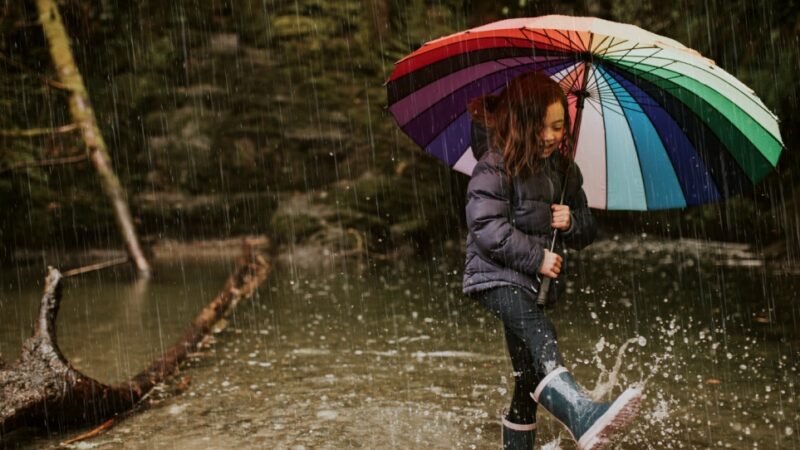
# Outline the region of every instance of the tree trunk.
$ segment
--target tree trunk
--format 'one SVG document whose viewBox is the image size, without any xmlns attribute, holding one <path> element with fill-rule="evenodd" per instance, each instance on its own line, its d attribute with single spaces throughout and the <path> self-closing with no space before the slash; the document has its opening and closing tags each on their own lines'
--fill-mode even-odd
<svg viewBox="0 0 800 450">
<path fill-rule="evenodd" d="M 194 351 L 216 323 L 221 318 L 243 298 L 249 298 L 266 278 L 271 266 L 264 257 L 246 246 L 246 253 L 228 279 L 223 289 L 196 317 L 175 344 L 144 370 L 127 381 L 115 386 L 107 385 L 84 375 L 74 368 L 60 351 L 56 338 L 56 319 L 62 295 L 62 274 L 56 269 L 50 268 L 33 335 L 23 345 L 21 355 L 15 363 L 8 366 L 0 359 L 0 437 L 23 426 L 59 430 L 69 426 L 97 424 L 117 413 L 129 410 L 151 389 L 171 376 L 190 352 Z"/>
<path fill-rule="evenodd" d="M 131 258 L 142 276 L 150 276 L 151 269 L 139 243 L 127 201 L 125 192 L 111 165 L 106 145 L 98 126 L 84 83 L 73 58 L 68 37 L 55 1 L 51 0 L 36 0 L 39 18 L 47 39 L 52 60 L 61 81 L 70 93 L 69 106 L 73 121 L 79 126 L 89 159 L 91 160 L 100 178 L 102 189 L 111 202 L 118 227 Z"/>
</svg>

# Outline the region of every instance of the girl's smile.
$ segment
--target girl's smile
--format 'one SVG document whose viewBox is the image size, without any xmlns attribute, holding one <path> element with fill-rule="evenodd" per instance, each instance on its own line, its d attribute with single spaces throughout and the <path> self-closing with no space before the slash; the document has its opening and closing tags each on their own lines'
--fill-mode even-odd
<svg viewBox="0 0 800 450">
<path fill-rule="evenodd" d="M 557 149 L 563 138 L 565 133 L 564 126 L 564 116 L 565 112 L 561 102 L 554 102 L 548 106 L 544 120 L 544 125 L 538 136 L 539 141 L 543 143 L 543 147 L 542 158 L 547 158 Z"/>
</svg>

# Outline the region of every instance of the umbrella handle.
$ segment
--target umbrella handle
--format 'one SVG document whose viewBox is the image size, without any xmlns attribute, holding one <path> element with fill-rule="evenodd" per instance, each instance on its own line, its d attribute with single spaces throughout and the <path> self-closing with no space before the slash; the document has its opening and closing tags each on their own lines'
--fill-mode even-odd
<svg viewBox="0 0 800 450">
<path fill-rule="evenodd" d="M 551 278 L 544 276 L 540 284 L 537 300 L 537 305 L 544 307 L 546 304 L 551 281 Z M 553 253 L 555 245 L 557 239 L 558 229 L 553 229 L 553 236 L 549 250 Z M 562 199 L 561 203 L 563 204 L 563 190 L 562 193 Z"/>
<path fill-rule="evenodd" d="M 540 284 L 537 301 L 537 305 L 542 307 L 546 305 L 550 284 L 551 279 L 545 276 Z"/>
</svg>

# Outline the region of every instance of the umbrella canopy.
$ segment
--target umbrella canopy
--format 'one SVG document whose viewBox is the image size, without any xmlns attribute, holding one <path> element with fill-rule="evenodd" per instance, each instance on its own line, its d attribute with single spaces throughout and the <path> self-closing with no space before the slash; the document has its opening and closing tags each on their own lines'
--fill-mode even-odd
<svg viewBox="0 0 800 450">
<path fill-rule="evenodd" d="M 529 71 L 542 71 L 558 82 L 568 95 L 570 117 L 581 126 L 575 159 L 584 176 L 584 186 L 591 208 L 622 210 L 649 210 L 677 208 L 715 201 L 750 189 L 776 166 L 783 146 L 776 116 L 770 112 L 752 90 L 699 53 L 671 39 L 632 26 L 589 17 L 545 16 L 504 20 L 434 40 L 398 62 L 387 83 L 389 110 L 400 127 L 421 147 L 460 172 L 470 174 L 476 162 L 470 143 L 471 121 L 466 107 L 470 100 L 486 94 L 501 92 L 509 80 Z M 586 97 L 582 112 L 577 106 L 579 97 Z"/>
</svg>

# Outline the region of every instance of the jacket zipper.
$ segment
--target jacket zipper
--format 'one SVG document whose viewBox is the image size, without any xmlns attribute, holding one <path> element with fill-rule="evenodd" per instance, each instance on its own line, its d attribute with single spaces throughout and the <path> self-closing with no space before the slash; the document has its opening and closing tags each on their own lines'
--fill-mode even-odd
<svg viewBox="0 0 800 450">
<path fill-rule="evenodd" d="M 550 197 L 551 203 L 555 202 L 555 186 L 551 178 L 549 173 L 545 173 L 545 177 L 547 178 L 550 188 Z"/>
</svg>

